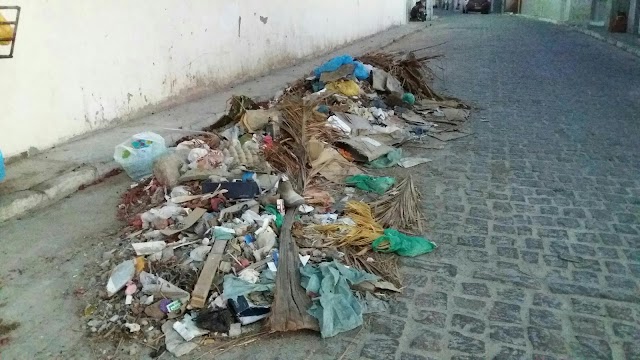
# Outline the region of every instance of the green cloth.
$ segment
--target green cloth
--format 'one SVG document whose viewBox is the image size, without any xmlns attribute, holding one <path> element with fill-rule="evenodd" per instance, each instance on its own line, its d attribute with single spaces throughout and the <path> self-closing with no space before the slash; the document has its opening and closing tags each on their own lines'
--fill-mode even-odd
<svg viewBox="0 0 640 360">
<path fill-rule="evenodd" d="M 387 253 L 394 252 L 399 255 L 412 257 L 431 252 L 436 248 L 436 244 L 424 238 L 405 235 L 397 230 L 389 228 L 384 230 L 384 234 L 372 242 L 372 247 L 374 251 Z M 389 241 L 389 249 L 382 250 L 378 248 L 382 243 Z"/>
<path fill-rule="evenodd" d="M 363 308 L 351 291 L 350 285 L 356 284 L 366 281 L 376 281 L 378 277 L 368 273 L 344 266 L 337 261 L 320 263 L 316 266 L 308 264 L 300 269 L 301 277 L 301 284 L 313 298 L 313 305 L 309 308 L 308 313 L 318 320 L 320 325 L 321 336 L 325 338 L 334 336 L 341 332 L 349 331 L 363 324 Z"/>
<path fill-rule="evenodd" d="M 346 184 L 348 185 L 357 187 L 359 189 L 371 192 L 374 192 L 380 195 L 384 194 L 387 190 L 393 186 L 395 182 L 395 178 L 391 177 L 379 177 L 361 174 L 351 176 L 346 179 Z"/>
</svg>

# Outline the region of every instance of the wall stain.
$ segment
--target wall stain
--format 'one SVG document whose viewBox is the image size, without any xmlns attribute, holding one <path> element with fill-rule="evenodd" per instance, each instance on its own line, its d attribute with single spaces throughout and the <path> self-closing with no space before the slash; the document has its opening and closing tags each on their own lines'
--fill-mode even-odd
<svg viewBox="0 0 640 360">
<path fill-rule="evenodd" d="M 238 18 L 238 36 L 240 39 L 241 35 L 241 21 L 242 19 L 240 15 Z"/>
<path fill-rule="evenodd" d="M 260 16 L 260 20 L 263 24 L 267 24 L 268 18 L 269 17 L 266 17 Z"/>
</svg>

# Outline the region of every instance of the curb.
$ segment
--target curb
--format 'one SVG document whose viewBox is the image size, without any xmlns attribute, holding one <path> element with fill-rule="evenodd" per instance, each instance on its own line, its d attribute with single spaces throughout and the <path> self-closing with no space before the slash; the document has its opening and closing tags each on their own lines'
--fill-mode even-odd
<svg viewBox="0 0 640 360">
<path fill-rule="evenodd" d="M 99 182 L 105 177 L 113 171 L 121 168 L 113 161 L 91 164 L 80 164 L 76 167 L 72 169 L 35 186 L 29 189 L 16 192 L 0 196 L 0 223 L 4 222 L 10 219 L 23 215 L 32 210 L 48 206 L 78 191 L 82 188 Z M 430 26 L 419 27 L 388 41 L 380 43 L 379 49 L 385 48 L 407 37 L 430 28 L 433 24 L 428 25 Z M 375 37 L 378 33 L 357 40 L 354 42 L 363 41 Z M 337 49 L 329 49 L 326 54 L 329 54 Z M 261 77 L 259 76 L 254 79 L 246 81 L 251 82 Z M 305 60 L 308 58 L 303 58 L 299 60 Z M 315 56 L 322 56 L 321 53 Z"/>
<path fill-rule="evenodd" d="M 640 46 L 633 46 L 617 40 L 613 38 L 604 36 L 601 34 L 591 30 L 578 27 L 574 26 L 569 26 L 573 30 L 579 32 L 615 46 L 625 51 L 638 57 L 640 57 Z"/>
<path fill-rule="evenodd" d="M 82 187 L 93 183 L 100 180 L 114 169 L 118 168 L 117 164 L 114 162 L 95 166 L 87 165 L 81 166 L 37 185 L 30 189 L 17 192 L 3 196 L 0 200 L 0 223 L 15 217 L 23 215 L 29 211 L 38 208 L 48 206 L 76 192 Z"/>
<path fill-rule="evenodd" d="M 604 36 L 601 34 L 595 31 L 575 25 L 567 24 L 551 19 L 535 17 L 535 16 L 520 14 L 513 14 L 516 16 L 527 19 L 550 23 L 555 25 L 567 27 L 569 29 L 592 37 L 596 39 L 609 44 L 617 47 L 625 51 L 638 57 L 640 57 L 640 45 L 636 46 L 625 43 L 608 36 Z"/>
</svg>

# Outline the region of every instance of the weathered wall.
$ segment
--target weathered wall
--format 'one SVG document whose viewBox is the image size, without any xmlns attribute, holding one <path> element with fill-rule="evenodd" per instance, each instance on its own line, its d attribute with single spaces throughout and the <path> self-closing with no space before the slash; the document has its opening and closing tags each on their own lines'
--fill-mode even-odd
<svg viewBox="0 0 640 360">
<path fill-rule="evenodd" d="M 0 93 L 0 147 L 6 156 L 16 155 L 32 146 L 43 149 L 73 136 L 104 127 L 182 96 L 212 89 L 233 81 L 254 76 L 285 65 L 294 59 L 317 53 L 406 22 L 408 0 L 337 0 L 309 1 L 274 0 L 145 0 L 71 1 L 14 0 L 12 4 L 23 6 L 14 59 L 0 59 L 0 77 L 3 88 Z"/>
<path fill-rule="evenodd" d="M 592 0 L 570 0 L 570 7 L 568 19 L 567 21 L 570 23 L 581 24 L 587 24 L 591 19 L 592 4 Z"/>
<path fill-rule="evenodd" d="M 527 15 L 548 19 L 559 21 L 564 21 L 564 16 L 566 5 L 566 0 L 522 0 L 521 13 Z"/>
<path fill-rule="evenodd" d="M 591 12 L 592 0 L 522 0 L 522 14 L 563 22 L 579 24 L 585 24 L 589 22 L 591 18 Z"/>
</svg>

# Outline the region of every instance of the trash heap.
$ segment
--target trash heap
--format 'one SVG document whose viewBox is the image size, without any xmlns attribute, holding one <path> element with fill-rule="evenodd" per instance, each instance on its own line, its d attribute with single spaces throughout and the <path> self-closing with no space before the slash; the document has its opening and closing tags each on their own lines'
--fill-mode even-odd
<svg viewBox="0 0 640 360">
<path fill-rule="evenodd" d="M 361 326 L 364 313 L 386 311 L 386 298 L 402 290 L 396 256 L 415 256 L 433 251 L 437 245 L 421 236 L 424 228 L 419 192 L 409 175 L 401 179 L 366 174 L 368 170 L 398 166 L 407 168 L 430 161 L 425 158 L 404 156 L 400 144 L 441 149 L 442 142 L 470 134 L 464 128 L 470 110 L 460 101 L 438 95 L 428 85 L 430 72 L 424 63 L 431 58 L 372 52 L 357 59 L 342 55 L 316 68 L 312 75 L 293 84 L 268 102 L 257 103 L 245 96 L 232 96 L 229 112 L 204 131 L 191 131 L 172 148 L 167 149 L 163 137 L 149 132 L 136 135 L 116 147 L 114 158 L 136 182 L 123 196 L 117 214 L 128 223 L 114 249 L 103 255 L 99 297 L 83 311 L 93 337 L 136 341 L 154 349 L 157 356 L 165 349 L 179 357 L 199 346 L 228 340 L 266 327 L 268 331 L 317 330 L 325 338 Z"/>
</svg>

